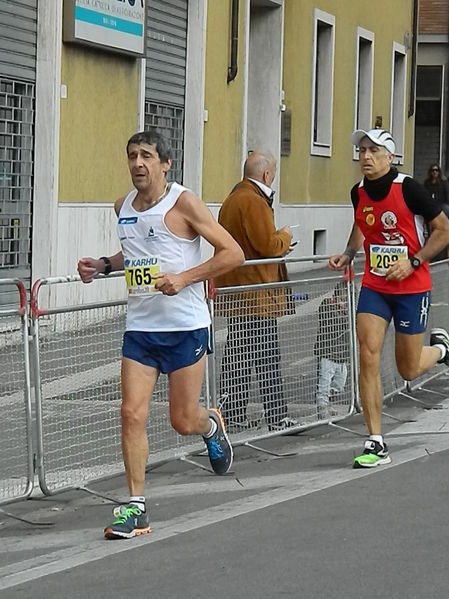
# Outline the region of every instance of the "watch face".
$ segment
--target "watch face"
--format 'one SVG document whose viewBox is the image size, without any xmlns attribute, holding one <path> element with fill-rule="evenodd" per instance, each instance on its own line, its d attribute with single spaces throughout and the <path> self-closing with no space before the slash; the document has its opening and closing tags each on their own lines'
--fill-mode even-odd
<svg viewBox="0 0 449 599">
<path fill-rule="evenodd" d="M 420 260 L 418 258 L 414 257 L 413 256 L 410 260 L 411 264 L 414 269 L 418 268 L 421 264 Z"/>
</svg>

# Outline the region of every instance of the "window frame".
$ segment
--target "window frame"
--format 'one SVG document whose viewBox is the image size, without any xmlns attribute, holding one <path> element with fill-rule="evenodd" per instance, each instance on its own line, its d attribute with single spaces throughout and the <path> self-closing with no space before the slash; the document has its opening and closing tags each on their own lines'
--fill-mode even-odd
<svg viewBox="0 0 449 599">
<path fill-rule="evenodd" d="M 407 90 L 406 84 L 407 82 L 407 54 L 405 46 L 394 41 L 392 45 L 391 68 L 390 109 L 390 131 L 396 143 L 396 151 L 393 163 L 401 165 L 404 164 L 406 108 Z M 396 55 L 402 55 L 402 70 L 401 81 L 397 80 Z M 402 97 L 398 101 L 396 86 L 398 82 L 401 86 L 400 90 Z M 398 113 L 400 125 L 398 131 L 397 118 Z"/>
<path fill-rule="evenodd" d="M 314 10 L 312 66 L 311 131 L 311 140 L 310 151 L 311 155 L 330 157 L 332 153 L 333 102 L 334 88 L 335 43 L 335 16 L 316 8 Z M 318 35 L 318 23 L 322 23 L 330 28 L 330 41 L 329 45 L 330 53 L 327 69 L 330 73 L 330 77 L 323 76 L 325 81 L 329 81 L 329 94 L 322 94 L 323 98 L 322 102 L 326 101 L 326 107 L 321 106 L 320 112 L 326 109 L 326 116 L 328 120 L 327 129 L 327 141 L 319 141 L 315 140 L 315 134 L 317 114 L 316 94 L 318 65 L 317 61 L 319 36 Z M 323 99 L 326 95 L 326 100 Z"/>
<path fill-rule="evenodd" d="M 354 130 L 361 129 L 372 129 L 373 107 L 374 77 L 374 50 L 375 36 L 374 32 L 368 30 L 361 27 L 357 27 L 356 36 L 356 53 L 355 76 L 355 89 L 354 96 L 355 100 L 354 107 Z M 359 114 L 360 96 L 359 91 L 360 69 L 360 40 L 362 39 L 369 42 L 371 47 L 370 52 L 370 57 L 369 66 L 370 72 L 368 76 L 369 82 L 369 97 L 370 99 L 368 112 L 369 116 L 367 117 L 368 125 L 365 126 L 359 122 Z M 359 150 L 354 145 L 353 150 L 353 160 L 359 160 Z"/>
</svg>

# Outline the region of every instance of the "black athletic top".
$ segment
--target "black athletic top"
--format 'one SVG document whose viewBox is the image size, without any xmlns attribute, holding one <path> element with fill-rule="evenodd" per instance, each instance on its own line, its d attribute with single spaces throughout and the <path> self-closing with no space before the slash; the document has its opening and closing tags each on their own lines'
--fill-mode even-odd
<svg viewBox="0 0 449 599">
<path fill-rule="evenodd" d="M 405 203 L 410 210 L 415 214 L 422 215 L 426 221 L 430 221 L 440 214 L 442 210 L 441 203 L 433 198 L 424 186 L 410 176 L 406 176 L 402 184 L 402 191 Z M 366 192 L 372 201 L 380 201 L 387 196 L 390 190 L 392 182 L 398 176 L 398 171 L 395 167 L 391 167 L 389 172 L 385 175 L 377 179 L 371 180 L 364 178 L 363 184 Z M 355 210 L 358 204 L 359 198 L 358 194 L 359 182 L 351 188 L 351 201 Z"/>
</svg>

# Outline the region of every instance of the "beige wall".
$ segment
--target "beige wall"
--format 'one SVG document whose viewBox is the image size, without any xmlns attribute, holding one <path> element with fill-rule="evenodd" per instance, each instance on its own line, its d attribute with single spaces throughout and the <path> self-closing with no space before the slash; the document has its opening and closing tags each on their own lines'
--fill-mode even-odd
<svg viewBox="0 0 449 599">
<path fill-rule="evenodd" d="M 284 75 L 285 104 L 292 110 L 292 155 L 281 159 L 281 188 L 282 202 L 287 204 L 342 203 L 349 203 L 349 189 L 359 176 L 358 164 L 353 159 L 350 137 L 354 121 L 354 103 L 356 32 L 358 26 L 375 33 L 374 48 L 374 81 L 373 116 L 382 115 L 384 128 L 389 128 L 392 48 L 392 40 L 404 44 L 404 32 L 412 32 L 412 0 L 397 0 L 393 3 L 382 0 L 376 3 L 363 0 L 352 3 L 349 11 L 346 2 L 339 3 L 329 0 L 322 0 L 319 4 L 320 9 L 335 16 L 335 49 L 332 154 L 331 158 L 311 156 L 310 150 L 312 56 L 314 7 L 317 3 L 307 1 L 285 2 Z M 412 170 L 413 130 L 413 119 L 408 119 L 405 128 L 405 159 L 401 171 L 406 172 Z M 406 115 L 408 107 L 411 55 L 409 50 L 407 54 Z"/>
<path fill-rule="evenodd" d="M 59 190 L 59 202 L 111 202 L 125 193 L 130 188 L 125 149 L 127 140 L 135 132 L 137 127 L 139 62 L 135 59 L 79 46 L 62 45 L 61 83 L 67 86 L 67 98 L 61 100 Z"/>
<path fill-rule="evenodd" d="M 244 1 L 240 3 L 239 51 L 238 74 L 233 82 L 227 84 L 227 75 L 230 58 L 231 4 L 229 0 L 208 2 L 206 55 L 205 108 L 208 112 L 208 121 L 204 124 L 203 179 L 202 198 L 208 202 L 221 202 L 233 186 L 241 177 L 242 102 L 243 82 L 244 24 Z"/>
</svg>

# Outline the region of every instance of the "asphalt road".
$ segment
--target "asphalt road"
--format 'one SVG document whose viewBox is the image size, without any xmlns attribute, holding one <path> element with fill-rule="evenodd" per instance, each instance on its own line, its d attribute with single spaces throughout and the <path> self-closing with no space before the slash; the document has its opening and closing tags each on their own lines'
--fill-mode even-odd
<svg viewBox="0 0 449 599">
<path fill-rule="evenodd" d="M 33 499 L 6 506 L 0 512 L 0 598 L 109 598 L 257 599 L 262 598 L 351 599 L 360 597 L 398 599 L 447 599 L 449 586 L 447 555 L 449 526 L 447 461 L 449 457 L 449 379 L 446 374 L 426 385 L 430 391 L 417 390 L 412 399 L 399 396 L 385 404 L 384 424 L 393 464 L 365 471 L 351 469 L 351 458 L 361 450 L 365 428 L 360 414 L 344 422 L 345 429 L 325 425 L 296 435 L 266 439 L 258 444 L 265 451 L 245 446 L 236 447 L 233 473 L 221 478 L 183 461 L 171 461 L 152 470 L 147 477 L 147 492 L 153 533 L 130 541 L 104 541 L 101 531 L 111 518 L 111 504 L 108 499 L 79 490 L 44 498 L 36 494 Z M 91 486 L 95 492 L 117 500 L 126 499 L 126 487 L 123 475 Z M 207 466 L 207 459 L 199 456 L 196 461 Z M 6 512 L 28 521 L 13 519 Z"/>
</svg>

